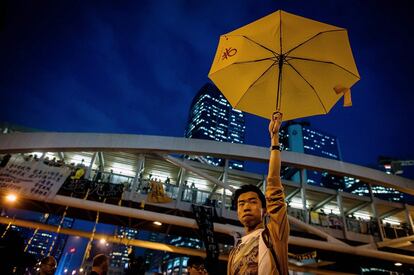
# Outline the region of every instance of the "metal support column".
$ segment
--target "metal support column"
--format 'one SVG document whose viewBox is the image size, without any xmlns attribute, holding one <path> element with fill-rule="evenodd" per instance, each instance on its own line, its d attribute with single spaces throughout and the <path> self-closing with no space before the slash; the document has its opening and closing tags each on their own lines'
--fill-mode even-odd
<svg viewBox="0 0 414 275">
<path fill-rule="evenodd" d="M 375 202 L 375 198 L 373 194 L 371 184 L 367 184 L 369 192 L 371 199 L 371 208 L 374 215 L 374 219 L 376 220 L 377 225 L 380 236 L 381 241 L 384 241 L 385 237 L 385 236 L 381 222 L 379 218 L 379 217 Z"/>
<path fill-rule="evenodd" d="M 139 187 L 141 182 L 140 181 L 140 177 L 143 170 L 144 165 L 145 161 L 145 158 L 143 154 L 140 154 L 139 157 L 136 169 L 136 172 L 133 181 L 131 185 L 130 191 L 133 193 L 138 192 Z"/>
<path fill-rule="evenodd" d="M 182 198 L 184 189 L 184 177 L 186 172 L 184 168 L 181 167 L 178 174 L 177 181 L 179 188 L 178 187 L 178 192 L 176 201 L 176 205 L 175 208 L 178 208 L 181 203 Z"/>
<path fill-rule="evenodd" d="M 340 213 L 341 219 L 342 217 L 343 229 L 344 238 L 347 239 L 348 239 L 348 231 L 347 227 L 346 218 L 343 207 L 343 201 L 341 193 L 342 193 L 341 191 L 337 191 L 337 202 Z"/>
<path fill-rule="evenodd" d="M 306 201 L 306 187 L 307 183 L 306 182 L 306 171 L 305 169 L 301 169 L 300 172 L 300 180 L 301 190 L 302 207 L 306 214 L 305 215 L 305 221 L 308 225 L 309 223 L 309 217 L 310 213 L 308 211 Z"/>
<path fill-rule="evenodd" d="M 414 234 L 414 224 L 412 216 L 411 217 L 409 206 L 406 204 L 404 204 L 406 217 L 406 220 L 410 230 L 411 230 L 410 234 Z"/>
<path fill-rule="evenodd" d="M 227 185 L 228 175 L 229 164 L 229 160 L 227 159 L 225 159 L 225 162 L 223 176 L 223 181 L 225 186 Z M 221 212 L 221 216 L 223 217 L 225 212 L 226 194 L 226 188 L 223 188 L 222 199 Z"/>
<path fill-rule="evenodd" d="M 90 179 L 90 177 L 92 170 L 93 165 L 95 162 L 98 154 L 96 151 L 93 155 L 91 160 L 86 170 L 85 177 L 85 179 Z"/>
</svg>

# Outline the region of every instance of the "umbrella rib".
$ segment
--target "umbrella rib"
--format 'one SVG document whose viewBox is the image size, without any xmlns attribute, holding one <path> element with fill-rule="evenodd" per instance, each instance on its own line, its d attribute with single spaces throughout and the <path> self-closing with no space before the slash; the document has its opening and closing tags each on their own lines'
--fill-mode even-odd
<svg viewBox="0 0 414 275">
<path fill-rule="evenodd" d="M 243 35 L 241 36 L 252 42 L 265 49 L 271 52 L 276 56 L 280 55 L 278 54 L 272 50 L 265 46 L 251 39 L 246 36 Z"/>
<path fill-rule="evenodd" d="M 314 92 L 322 106 L 326 114 L 327 113 L 328 113 L 325 106 L 324 105 L 321 99 L 315 89 L 302 75 L 294 66 L 287 61 L 285 62 L 302 78 L 311 88 Z"/>
<path fill-rule="evenodd" d="M 273 66 L 277 63 L 276 62 L 274 63 L 267 68 L 255 81 L 247 88 L 245 93 L 243 95 L 237 102 L 234 106 L 236 107 L 244 97 L 247 93 L 248 90 L 254 86 L 256 82 L 266 74 L 272 67 Z"/>
<path fill-rule="evenodd" d="M 294 50 L 305 44 L 311 40 L 312 40 L 318 36 L 325 33 L 332 32 L 342 31 L 346 31 L 346 29 L 338 29 L 340 30 L 336 29 L 338 30 L 331 30 L 320 32 L 308 39 L 291 49 L 284 54 L 287 55 Z"/>
<path fill-rule="evenodd" d="M 336 66 L 342 69 L 350 74 L 351 74 L 357 78 L 360 79 L 360 77 L 356 75 L 347 69 L 335 63 L 330 61 L 326 61 L 311 59 L 310 58 L 294 57 L 290 56 L 289 59 L 292 59 L 301 60 L 315 62 L 329 64 Z"/>
<path fill-rule="evenodd" d="M 267 60 L 271 60 L 275 61 L 274 58 L 275 57 L 268 57 L 270 58 L 266 58 L 254 60 L 247 61 L 235 62 L 232 64 L 242 64 L 251 63 L 263 61 Z"/>
</svg>

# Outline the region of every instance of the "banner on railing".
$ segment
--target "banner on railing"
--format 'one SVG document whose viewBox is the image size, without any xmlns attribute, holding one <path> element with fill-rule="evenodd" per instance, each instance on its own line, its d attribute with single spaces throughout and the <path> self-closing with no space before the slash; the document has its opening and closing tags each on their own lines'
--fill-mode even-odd
<svg viewBox="0 0 414 275">
<path fill-rule="evenodd" d="M 59 189 L 71 172 L 68 167 L 53 167 L 45 164 L 40 160 L 25 160 L 22 156 L 14 155 L 8 162 L 6 166 L 0 169 L 0 190 L 3 192 L 9 192 L 39 199 L 46 199 L 54 197 Z"/>
<path fill-rule="evenodd" d="M 192 206 L 194 215 L 198 225 L 201 235 L 203 241 L 206 248 L 206 255 L 207 253 L 206 262 L 206 266 L 210 274 L 217 274 L 216 270 L 218 262 L 219 250 L 217 242 L 214 233 L 213 215 L 213 211 L 212 207 L 199 206 L 193 204 Z"/>
</svg>

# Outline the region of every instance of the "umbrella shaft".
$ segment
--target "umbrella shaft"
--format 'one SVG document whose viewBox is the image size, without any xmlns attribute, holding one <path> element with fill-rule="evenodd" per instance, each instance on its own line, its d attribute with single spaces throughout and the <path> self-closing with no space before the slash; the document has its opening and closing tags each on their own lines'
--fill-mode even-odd
<svg viewBox="0 0 414 275">
<path fill-rule="evenodd" d="M 285 57 L 283 54 L 279 56 L 278 64 L 279 66 L 279 70 L 281 70 L 285 59 Z"/>
<path fill-rule="evenodd" d="M 279 58 L 278 63 L 279 67 L 278 84 L 277 90 L 276 105 L 276 111 L 278 111 L 280 110 L 281 102 L 281 89 L 282 73 L 282 69 L 285 57 L 282 55 L 280 55 Z"/>
</svg>

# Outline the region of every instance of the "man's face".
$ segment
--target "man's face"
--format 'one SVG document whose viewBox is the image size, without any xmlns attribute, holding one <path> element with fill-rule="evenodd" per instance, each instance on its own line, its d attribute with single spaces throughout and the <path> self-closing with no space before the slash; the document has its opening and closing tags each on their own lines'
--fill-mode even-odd
<svg viewBox="0 0 414 275">
<path fill-rule="evenodd" d="M 53 275 L 56 269 L 57 264 L 55 260 L 51 259 L 49 259 L 47 263 L 43 264 L 40 266 L 40 270 L 45 274 L 49 275 Z"/>
<path fill-rule="evenodd" d="M 244 227 L 251 228 L 255 228 L 258 224 L 262 222 L 262 218 L 264 211 L 262 204 L 257 193 L 250 191 L 240 195 L 237 202 L 237 212 L 239 221 L 243 224 Z"/>
</svg>

